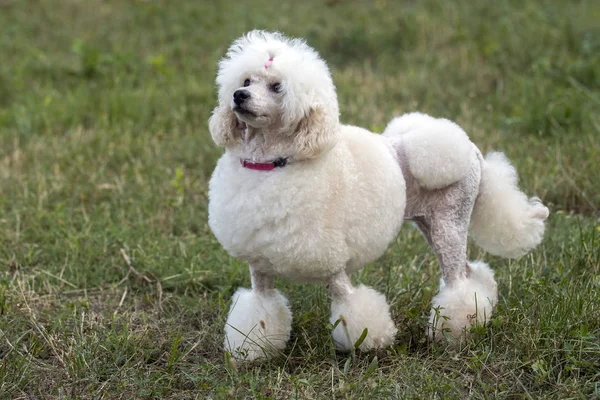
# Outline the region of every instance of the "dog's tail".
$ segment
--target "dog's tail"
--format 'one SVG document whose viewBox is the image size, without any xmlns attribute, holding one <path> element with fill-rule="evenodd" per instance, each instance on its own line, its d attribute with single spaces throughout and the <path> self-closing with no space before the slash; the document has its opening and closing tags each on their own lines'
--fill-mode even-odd
<svg viewBox="0 0 600 400">
<path fill-rule="evenodd" d="M 482 174 L 479 192 L 472 215 L 469 232 L 478 245 L 491 254 L 512 258 L 522 256 L 540 243 L 543 237 L 545 226 L 544 222 L 549 215 L 549 211 L 537 197 L 529 198 L 518 188 L 518 177 L 515 169 L 503 153 L 495 152 L 488 154 L 484 159 L 480 156 L 482 163 Z"/>
</svg>

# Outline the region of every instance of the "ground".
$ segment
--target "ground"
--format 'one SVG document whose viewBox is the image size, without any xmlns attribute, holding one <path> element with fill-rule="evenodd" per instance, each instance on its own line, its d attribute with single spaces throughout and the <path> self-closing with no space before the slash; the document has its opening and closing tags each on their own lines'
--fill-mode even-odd
<svg viewBox="0 0 600 400">
<path fill-rule="evenodd" d="M 596 1 L 417 2 L 320 0 L 268 2 L 232 1 L 0 0 L 0 398 L 42 399 L 219 398 L 591 398 L 600 396 L 600 89 L 600 9 Z M 383 257 L 352 279 L 373 286 L 386 295 L 398 330 L 395 346 L 378 353 L 341 354 L 334 350 L 328 322 L 330 300 L 324 287 L 278 281 L 278 287 L 289 297 L 295 318 L 289 347 L 276 359 L 252 367 L 236 364 L 222 353 L 223 327 L 231 296 L 238 286 L 249 286 L 248 267 L 225 253 L 207 227 L 207 181 L 222 150 L 213 146 L 206 123 L 216 100 L 215 65 L 233 39 L 252 28 L 276 29 L 307 39 L 330 63 L 338 92 L 343 121 L 380 132 L 394 115 L 417 110 L 458 121 L 483 151 L 501 150 L 516 164 L 525 192 L 538 195 L 551 209 L 545 242 L 529 255 L 514 261 L 492 257 L 471 246 L 470 259 L 486 259 L 497 273 L 500 301 L 489 326 L 477 328 L 469 342 L 452 347 L 429 343 L 424 330 L 439 274 L 436 260 L 416 230 L 408 224 Z"/>
</svg>

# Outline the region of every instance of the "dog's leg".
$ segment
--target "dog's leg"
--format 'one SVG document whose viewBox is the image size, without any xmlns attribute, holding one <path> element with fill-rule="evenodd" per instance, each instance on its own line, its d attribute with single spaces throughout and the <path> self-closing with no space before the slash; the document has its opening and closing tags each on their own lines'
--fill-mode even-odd
<svg viewBox="0 0 600 400">
<path fill-rule="evenodd" d="M 330 319 L 331 324 L 335 324 L 339 320 L 338 324 L 333 332 L 334 343 L 338 349 L 349 352 L 361 336 L 366 327 L 367 336 L 359 347 L 360 350 L 365 351 L 376 348 L 383 348 L 392 344 L 397 331 L 391 318 L 389 307 L 384 296 L 373 289 L 363 285 L 353 287 L 348 276 L 344 271 L 333 276 L 329 281 L 328 287 L 332 298 L 332 313 Z"/>
<path fill-rule="evenodd" d="M 283 350 L 290 336 L 292 316 L 287 300 L 279 291 L 275 289 L 273 276 L 259 272 L 250 267 L 252 289 L 241 288 L 234 294 L 225 329 L 225 335 L 224 348 L 236 358 L 250 361 L 267 357 L 279 350 Z"/>
<path fill-rule="evenodd" d="M 433 298 L 429 334 L 432 339 L 440 339 L 444 337 L 442 331 L 455 338 L 463 338 L 465 329 L 469 329 L 472 324 L 487 322 L 497 301 L 497 288 L 492 271 L 488 265 L 482 262 L 467 262 L 466 253 L 468 229 L 468 218 L 464 218 L 465 212 L 454 211 L 440 215 L 434 215 L 428 218 L 422 218 L 415 221 L 432 247 L 438 259 L 442 272 L 442 278 L 440 282 L 440 292 Z M 466 209 L 468 215 L 468 201 L 462 207 Z"/>
</svg>

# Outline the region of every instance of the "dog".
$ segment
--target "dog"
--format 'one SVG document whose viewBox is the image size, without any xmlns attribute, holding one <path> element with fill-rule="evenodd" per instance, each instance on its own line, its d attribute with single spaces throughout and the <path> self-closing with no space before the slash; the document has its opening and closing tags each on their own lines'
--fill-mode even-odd
<svg viewBox="0 0 600 400">
<path fill-rule="evenodd" d="M 237 359 L 261 360 L 284 348 L 290 336 L 292 316 L 287 298 L 274 287 L 274 276 L 281 276 L 297 282 L 326 283 L 332 299 L 330 323 L 336 324 L 332 333 L 336 348 L 349 352 L 367 328 L 367 335 L 359 346 L 361 352 L 393 345 L 396 331 L 385 297 L 367 285 L 353 286 L 348 276 L 379 258 L 397 235 L 404 221 L 413 221 L 437 255 L 442 274 L 439 293 L 433 299 L 428 335 L 434 339 L 464 337 L 472 324 L 487 322 L 497 301 L 497 287 L 492 270 L 485 262 L 467 262 L 467 238 L 470 233 L 476 243 L 491 254 L 518 258 L 542 242 L 548 210 L 537 198 L 528 198 L 517 186 L 517 172 L 502 153 L 489 153 L 485 158 L 456 123 L 415 112 L 394 118 L 381 135 L 340 123 L 336 90 L 327 64 L 303 40 L 287 38 L 281 33 L 254 30 L 234 41 L 219 65 L 217 77 L 218 103 L 209 120 L 209 130 L 215 144 L 226 148 L 216 167 L 209 184 L 209 225 L 220 243 L 229 254 L 249 264 L 252 289 L 240 288 L 233 297 L 225 329 L 224 349 Z"/>
</svg>

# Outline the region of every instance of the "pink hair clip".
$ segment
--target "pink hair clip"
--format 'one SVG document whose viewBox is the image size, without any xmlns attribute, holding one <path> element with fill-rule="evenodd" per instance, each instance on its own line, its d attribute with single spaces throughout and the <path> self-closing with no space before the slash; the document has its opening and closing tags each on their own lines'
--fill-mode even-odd
<svg viewBox="0 0 600 400">
<path fill-rule="evenodd" d="M 273 62 L 273 57 L 271 57 L 267 60 L 270 62 Z M 268 69 L 269 66 L 266 64 L 264 65 L 265 69 Z"/>
</svg>

